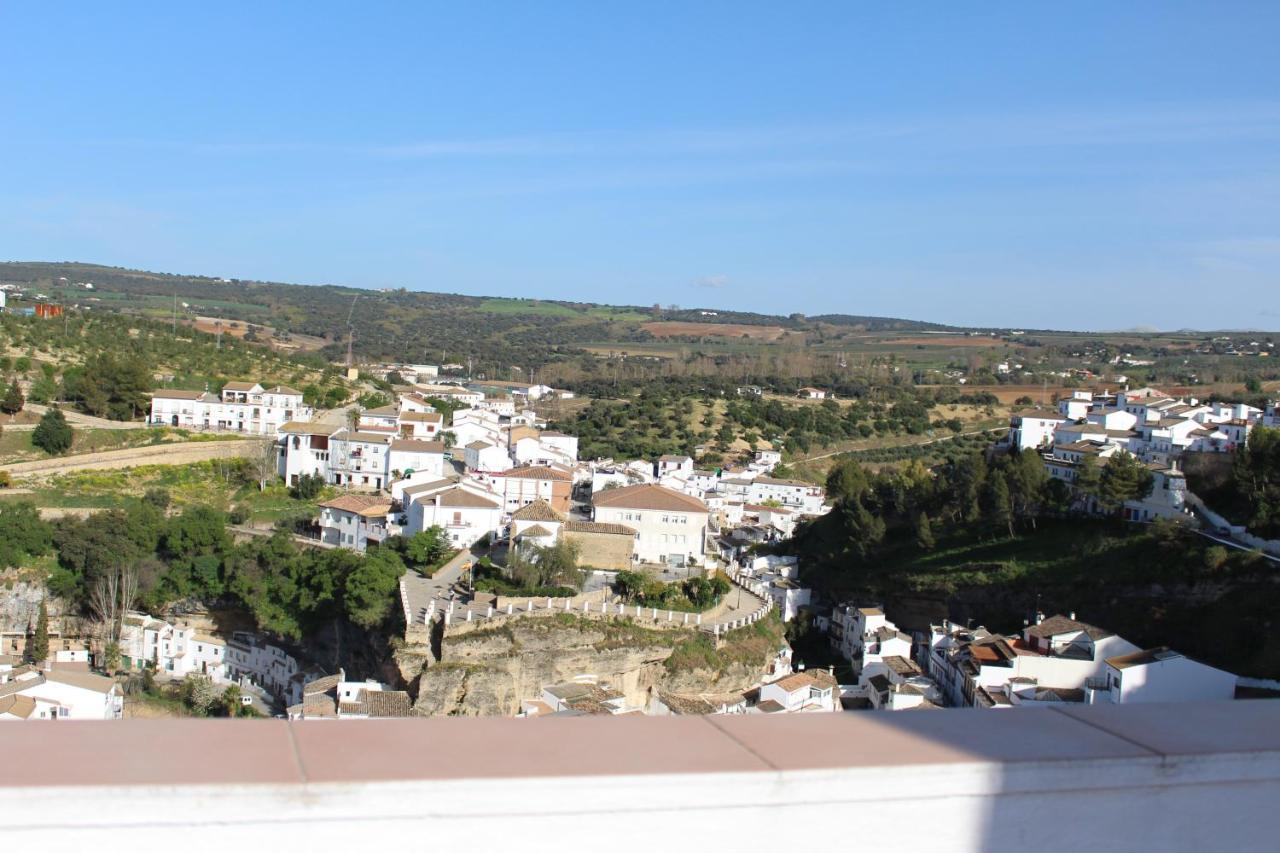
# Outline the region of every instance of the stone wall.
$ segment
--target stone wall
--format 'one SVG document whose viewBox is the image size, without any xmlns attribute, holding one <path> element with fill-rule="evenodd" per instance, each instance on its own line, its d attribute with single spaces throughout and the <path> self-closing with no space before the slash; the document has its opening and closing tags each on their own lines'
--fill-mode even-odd
<svg viewBox="0 0 1280 853">
<path fill-rule="evenodd" d="M 629 536 L 603 533 L 581 532 L 565 530 L 561 534 L 567 541 L 577 543 L 580 549 L 579 561 L 582 565 L 605 570 L 627 570 L 632 568 L 632 556 L 634 548 L 634 540 Z"/>
</svg>

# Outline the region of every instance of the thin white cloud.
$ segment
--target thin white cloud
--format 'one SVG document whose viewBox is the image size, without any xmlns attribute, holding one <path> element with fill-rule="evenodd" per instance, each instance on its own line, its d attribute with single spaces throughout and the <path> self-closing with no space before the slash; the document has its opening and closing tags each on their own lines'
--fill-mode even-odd
<svg viewBox="0 0 1280 853">
<path fill-rule="evenodd" d="M 486 137 L 462 137 L 363 143 L 330 143 L 323 140 L 159 140 L 137 139 L 89 140 L 87 144 L 184 150 L 196 155 L 236 156 L 309 154 L 362 158 L 418 160 L 457 159 L 544 159 L 567 158 L 708 157 L 729 155 L 804 156 L 875 152 L 897 156 L 908 155 L 906 149 L 935 153 L 968 150 L 1112 145 L 1117 146 L 1280 139 L 1280 101 L 1250 101 L 1236 103 L 1155 105 L 1143 110 L 1132 109 L 908 116 L 891 120 L 830 123 L 792 123 L 763 126 L 569 130 L 564 132 Z"/>
<path fill-rule="evenodd" d="M 730 281 L 729 275 L 721 274 L 713 274 L 699 277 L 694 282 L 696 286 L 711 289 L 717 289 L 722 288 L 728 285 Z"/>
</svg>

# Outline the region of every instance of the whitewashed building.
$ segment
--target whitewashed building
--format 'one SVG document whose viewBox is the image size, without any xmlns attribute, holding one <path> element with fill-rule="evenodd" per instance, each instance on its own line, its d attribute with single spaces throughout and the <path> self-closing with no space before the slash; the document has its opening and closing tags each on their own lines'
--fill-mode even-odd
<svg viewBox="0 0 1280 853">
<path fill-rule="evenodd" d="M 702 564 L 706 550 L 705 543 L 710 510 L 701 500 L 659 485 L 643 484 L 611 489 L 592 495 L 593 519 L 598 522 L 624 525 L 636 530 L 635 555 L 641 562 L 662 563 L 679 566 Z"/>
<path fill-rule="evenodd" d="M 391 500 L 379 495 L 346 494 L 320 503 L 321 512 L 318 519 L 322 542 L 363 553 L 369 545 L 381 543 L 396 531 L 387 520 L 392 507 Z"/>
<path fill-rule="evenodd" d="M 1107 658 L 1105 671 L 1100 679 L 1092 679 L 1087 686 L 1087 701 L 1093 704 L 1107 703 L 1122 704 L 1134 703 L 1230 700 L 1235 696 L 1237 678 L 1234 674 L 1200 663 L 1166 647 L 1160 647 Z"/>
<path fill-rule="evenodd" d="M 486 535 L 494 535 L 501 529 L 504 510 L 499 496 L 484 490 L 482 486 L 466 481 L 456 484 L 447 480 L 403 489 L 402 498 L 405 521 L 403 534 L 408 537 L 434 526 L 442 528 L 454 548 L 470 547 Z"/>
<path fill-rule="evenodd" d="M 0 686 L 0 721 L 71 720 L 119 720 L 123 715 L 124 698 L 120 685 L 113 679 L 78 669 L 54 666 L 50 668 L 26 667 Z"/>
<path fill-rule="evenodd" d="M 206 675 L 216 682 L 227 681 L 226 658 L 227 644 L 225 639 L 190 625 L 172 623 L 139 612 L 130 612 L 123 618 L 119 643 L 121 657 L 127 667 L 138 669 L 152 665 L 159 673 L 179 679 L 191 674 Z"/>
<path fill-rule="evenodd" d="M 303 405 L 303 393 L 286 386 L 264 387 L 258 382 L 233 381 L 227 383 L 219 393 L 170 390 L 153 391 L 149 420 L 152 424 L 194 429 L 226 430 L 256 435 L 275 436 L 279 427 L 291 421 L 310 421 L 314 415 L 313 408 Z"/>
</svg>

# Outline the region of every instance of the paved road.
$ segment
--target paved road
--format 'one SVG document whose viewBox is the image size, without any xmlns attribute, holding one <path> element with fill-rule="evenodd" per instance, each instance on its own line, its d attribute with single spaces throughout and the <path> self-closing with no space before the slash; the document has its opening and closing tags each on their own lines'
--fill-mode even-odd
<svg viewBox="0 0 1280 853">
<path fill-rule="evenodd" d="M 1237 550 L 1246 551 L 1251 551 L 1256 550 L 1251 546 L 1236 540 L 1203 530 L 1197 530 L 1198 534 L 1210 540 Z M 1280 557 L 1273 556 L 1265 552 L 1258 551 L 1264 558 L 1274 563 L 1280 564 Z"/>
<path fill-rule="evenodd" d="M 432 578 L 425 578 L 414 571 L 407 572 L 403 578 L 409 612 L 415 622 L 421 622 L 432 600 L 437 600 L 437 608 L 444 606 L 463 574 L 463 567 L 475 559 L 469 550 L 463 550 L 433 574 Z"/>
<path fill-rule="evenodd" d="M 51 458 L 9 465 L 4 468 L 15 478 L 58 474 L 81 470 L 102 470 L 128 468 L 146 465 L 177 465 L 222 458 L 247 457 L 251 458 L 261 452 L 263 439 L 236 439 L 236 440 L 192 442 L 156 445 Z"/>
</svg>

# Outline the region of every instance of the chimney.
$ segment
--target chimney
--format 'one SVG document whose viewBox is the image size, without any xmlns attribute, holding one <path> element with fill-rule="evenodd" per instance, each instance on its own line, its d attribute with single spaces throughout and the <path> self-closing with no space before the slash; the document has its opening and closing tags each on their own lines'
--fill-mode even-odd
<svg viewBox="0 0 1280 853">
<path fill-rule="evenodd" d="M 1072 610 L 1069 614 L 1069 619 L 1073 621 L 1077 620 L 1076 619 L 1076 612 Z"/>
</svg>

